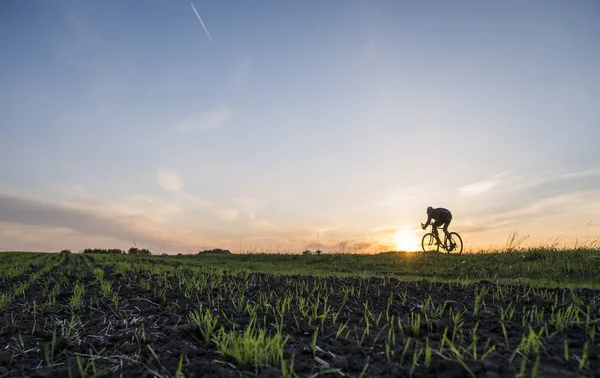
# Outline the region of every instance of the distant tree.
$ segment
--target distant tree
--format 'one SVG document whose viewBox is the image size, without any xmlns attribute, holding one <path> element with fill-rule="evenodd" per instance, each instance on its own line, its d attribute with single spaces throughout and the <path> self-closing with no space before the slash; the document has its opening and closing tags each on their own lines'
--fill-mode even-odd
<svg viewBox="0 0 600 378">
<path fill-rule="evenodd" d="M 83 253 L 88 254 L 121 254 L 125 252 L 120 249 L 92 249 L 88 248 L 83 250 Z"/>
<path fill-rule="evenodd" d="M 62 250 L 60 253 L 63 254 L 71 254 L 71 251 L 67 249 Z"/>
<path fill-rule="evenodd" d="M 151 252 L 147 249 L 139 249 L 136 247 L 132 247 L 128 250 L 128 254 L 133 255 L 143 256 L 147 256 L 151 255 Z"/>
<path fill-rule="evenodd" d="M 320 250 L 316 250 L 315 253 L 317 255 L 321 255 L 322 253 L 323 252 L 319 249 Z"/>
<path fill-rule="evenodd" d="M 303 251 L 302 254 L 303 255 L 312 255 L 312 252 L 308 249 L 307 249 Z"/>
<path fill-rule="evenodd" d="M 198 255 L 230 255 L 231 253 L 231 251 L 218 248 L 217 249 L 205 250 L 198 252 Z"/>
</svg>

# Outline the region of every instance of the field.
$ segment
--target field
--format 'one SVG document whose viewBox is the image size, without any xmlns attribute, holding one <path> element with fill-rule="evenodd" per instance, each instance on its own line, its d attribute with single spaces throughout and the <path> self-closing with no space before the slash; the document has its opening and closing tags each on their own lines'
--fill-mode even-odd
<svg viewBox="0 0 600 378">
<path fill-rule="evenodd" d="M 587 377 L 600 376 L 600 251 L 596 249 L 556 250 L 531 249 L 526 251 L 455 256 L 435 253 L 389 253 L 377 255 L 263 255 L 145 257 L 124 255 L 0 253 L 0 377 L 87 377 L 91 376 L 158 377 L 324 377 Z"/>
</svg>

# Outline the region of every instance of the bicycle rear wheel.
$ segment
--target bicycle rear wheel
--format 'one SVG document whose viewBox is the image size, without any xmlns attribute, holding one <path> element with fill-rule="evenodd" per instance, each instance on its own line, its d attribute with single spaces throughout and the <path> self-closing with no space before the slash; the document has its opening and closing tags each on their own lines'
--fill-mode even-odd
<svg viewBox="0 0 600 378">
<path fill-rule="evenodd" d="M 422 248 L 424 252 L 438 252 L 440 247 L 434 234 L 432 233 L 428 233 L 423 236 L 422 241 Z"/>
<path fill-rule="evenodd" d="M 462 254 L 463 248 L 462 238 L 461 238 L 459 234 L 455 232 L 451 232 L 449 240 L 447 240 L 447 243 L 449 243 L 447 248 L 447 252 L 450 253 Z M 449 247 L 454 244 L 453 248 Z"/>
</svg>

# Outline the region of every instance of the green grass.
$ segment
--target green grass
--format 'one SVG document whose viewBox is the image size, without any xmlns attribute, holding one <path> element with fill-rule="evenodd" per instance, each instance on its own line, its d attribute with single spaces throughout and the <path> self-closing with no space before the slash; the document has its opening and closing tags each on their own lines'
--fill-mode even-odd
<svg viewBox="0 0 600 378">
<path fill-rule="evenodd" d="M 392 275 L 406 279 L 419 279 L 424 278 L 436 281 L 475 281 L 486 280 L 510 283 L 525 283 L 538 286 L 579 287 L 600 288 L 597 278 L 600 267 L 600 249 L 582 249 L 560 250 L 539 248 L 516 251 L 454 255 L 442 253 L 401 253 L 392 252 L 373 255 L 346 254 L 302 255 L 267 254 L 237 254 L 226 256 L 206 255 L 202 256 L 150 257 L 156 259 L 162 258 L 184 260 L 188 263 L 207 267 L 279 274 L 302 275 Z"/>
<path fill-rule="evenodd" d="M 366 351 L 366 359 L 361 360 L 362 375 L 374 374 L 377 367 L 369 358 L 370 354 L 385 355 L 388 362 L 401 364 L 405 375 L 418 374 L 442 359 L 453 361 L 471 376 L 477 376 L 472 363 L 503 355 L 522 377 L 542 376 L 552 362 L 546 352 L 553 346 L 570 368 L 586 373 L 597 370 L 598 303 L 585 291 L 552 289 L 528 286 L 600 287 L 595 281 L 600 263 L 600 249 L 582 249 L 563 250 L 537 248 L 528 250 L 475 254 L 408 253 L 307 255 L 255 254 L 220 256 L 158 256 L 35 254 L 0 255 L 0 280 L 11 282 L 5 295 L 0 297 L 0 309 L 7 312 L 0 325 L 23 322 L 33 335 L 39 330 L 54 336 L 33 350 L 17 335 L 9 345 L 18 355 L 36 353 L 35 359 L 50 367 L 66 364 L 69 359 L 82 376 L 90 376 L 103 369 L 118 369 L 120 365 L 113 360 L 96 358 L 102 351 L 85 355 L 72 353 L 91 332 L 100 332 L 90 321 L 102 313 L 109 324 L 123 324 L 139 353 L 127 361 L 141 361 L 139 351 L 148 349 L 161 364 L 154 352 L 163 339 L 156 337 L 158 318 L 143 316 L 136 300 L 163 308 L 167 317 L 175 315 L 196 326 L 181 328 L 197 346 L 220 354 L 219 360 L 255 374 L 268 366 L 281 367 L 282 376 L 296 376 L 293 369 L 306 366 L 307 361 L 314 361 L 327 371 L 327 346 L 334 339 Z M 189 373 L 187 357 L 179 355 L 178 362 L 162 369 L 182 376 Z M 467 282 L 484 280 L 520 283 L 516 285 L 461 285 Z M 442 285 L 401 281 L 392 278 L 454 282 Z M 358 279 L 323 279 L 327 275 L 362 276 Z M 60 346 L 58 336 L 67 340 L 67 347 Z M 490 337 L 490 329 L 497 329 L 497 337 Z M 284 275 L 249 274 L 250 271 Z M 533 303 L 543 301 L 543 307 Z"/>
<path fill-rule="evenodd" d="M 404 252 L 391 252 L 372 255 L 364 254 L 334 254 L 312 255 L 259 253 L 255 254 L 211 255 L 157 256 L 143 257 L 124 255 L 112 256 L 121 261 L 180 261 L 193 266 L 213 268 L 221 270 L 236 270 L 276 274 L 326 276 L 332 275 L 343 276 L 370 275 L 381 276 L 391 275 L 408 280 L 426 279 L 439 282 L 454 281 L 470 282 L 483 280 L 551 287 L 575 287 L 600 288 L 600 282 L 596 279 L 600 268 L 600 248 L 561 249 L 540 247 L 520 250 L 500 251 L 485 253 L 464 253 L 460 255 L 442 253 Z M 0 261 L 27 256 L 39 257 L 47 254 L 9 253 L 0 253 Z M 38 261 L 44 267 L 45 261 Z M 25 273 L 21 269 L 18 274 Z"/>
</svg>

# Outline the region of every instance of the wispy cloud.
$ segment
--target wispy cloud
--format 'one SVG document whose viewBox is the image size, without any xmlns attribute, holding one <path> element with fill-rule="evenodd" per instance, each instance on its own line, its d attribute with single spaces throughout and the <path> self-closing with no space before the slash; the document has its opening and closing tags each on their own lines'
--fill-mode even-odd
<svg viewBox="0 0 600 378">
<path fill-rule="evenodd" d="M 408 186 L 397 190 L 390 193 L 384 198 L 380 200 L 375 202 L 375 205 L 380 206 L 395 206 L 404 205 L 413 200 L 419 198 L 423 198 L 427 196 L 431 196 L 432 194 L 431 188 L 426 185 L 418 185 L 416 186 Z"/>
<path fill-rule="evenodd" d="M 589 177 L 600 176 L 600 168 L 594 168 L 592 169 L 587 169 L 589 170 L 571 172 L 556 176 L 556 179 L 571 179 L 584 178 Z"/>
<path fill-rule="evenodd" d="M 214 108 L 194 113 L 189 114 L 181 119 L 177 126 L 177 131 L 181 132 L 202 131 L 209 131 L 223 126 L 228 120 L 232 114 L 232 109 L 226 105 L 221 105 Z"/>
<path fill-rule="evenodd" d="M 473 196 L 481 194 L 489 191 L 501 183 L 501 179 L 511 172 L 506 171 L 499 174 L 494 175 L 487 179 L 466 185 L 459 188 L 458 189 L 459 194 L 463 196 Z"/>
<path fill-rule="evenodd" d="M 181 191 L 183 184 L 182 180 L 178 174 L 172 171 L 160 169 L 157 173 L 157 180 L 159 185 L 163 188 L 169 191 L 177 193 Z"/>
<path fill-rule="evenodd" d="M 69 186 L 63 192 L 63 198 L 57 202 L 61 205 L 87 212 L 96 213 L 110 213 L 119 214 L 118 218 L 138 219 L 146 214 L 150 214 L 157 219 L 165 219 L 182 213 L 184 207 L 190 207 L 187 203 L 182 203 L 171 198 L 168 200 L 163 200 L 151 196 L 139 194 L 133 194 L 123 198 L 113 199 L 101 198 L 86 191 L 83 187 L 77 186 Z"/>
<path fill-rule="evenodd" d="M 92 235 L 103 235 L 125 240 L 132 240 L 135 234 L 135 231 L 115 218 L 98 215 L 66 206 L 58 205 L 33 199 L 15 196 L 0 195 L 0 222 L 7 222 L 38 226 L 44 226 L 64 228 Z"/>
<path fill-rule="evenodd" d="M 258 207 L 258 201 L 250 198 L 236 198 L 224 207 L 214 210 L 214 214 L 216 218 L 225 222 L 230 222 L 239 221 L 240 225 L 250 229 L 263 227 L 271 223 L 256 218 Z"/>
<path fill-rule="evenodd" d="M 586 180 L 589 182 L 581 182 L 579 185 L 580 188 L 590 188 L 599 186 L 592 180 L 600 179 L 600 167 L 577 171 L 557 173 L 556 172 L 548 173 L 541 173 L 534 175 L 529 175 L 525 177 L 515 177 L 510 186 L 505 189 L 515 191 L 523 191 L 535 189 L 537 191 L 547 188 L 555 188 L 559 184 L 564 184 L 577 181 L 578 180 Z"/>
<path fill-rule="evenodd" d="M 543 221 L 547 221 L 549 217 L 564 214 L 581 214 L 586 211 L 593 212 L 600 211 L 600 192 L 596 190 L 579 190 L 541 198 L 529 204 L 511 209 L 495 214 L 475 219 L 469 219 L 461 220 L 460 231 L 472 233 L 486 231 L 503 227 L 514 226 L 539 218 Z"/>
<path fill-rule="evenodd" d="M 3 249 L 10 248 L 9 244 L 23 248 L 30 245 L 31 250 L 47 250 L 49 246 L 56 246 L 55 239 L 52 243 L 46 241 L 45 237 L 52 234 L 54 239 L 63 234 L 58 240 L 78 248 L 110 246 L 110 242 L 120 241 L 123 248 L 128 248 L 134 240 L 140 245 L 155 248 L 162 247 L 165 243 L 182 251 L 194 252 L 198 245 L 207 243 L 217 245 L 222 244 L 226 239 L 220 239 L 206 233 L 199 233 L 189 226 L 191 221 L 190 214 L 185 214 L 188 209 L 193 212 L 206 205 L 200 200 L 191 201 L 184 195 L 176 195 L 174 199 L 166 201 L 147 196 L 138 195 L 119 200 L 111 200 L 91 195 L 81 188 L 72 188 L 58 201 L 52 202 L 15 195 L 0 194 L 0 233 Z M 19 238 L 23 239 L 23 230 L 29 230 L 36 235 L 29 235 L 27 243 L 18 243 Z M 196 224 L 210 224 L 210 213 L 206 212 L 206 216 L 196 220 Z"/>
<path fill-rule="evenodd" d="M 567 212 L 576 213 L 588 206 L 598 206 L 598 193 L 595 191 L 574 191 L 550 197 L 542 198 L 530 204 L 517 209 L 498 214 L 491 217 L 491 222 L 497 224 L 514 223 L 529 217 L 535 217 L 541 215 L 547 216 L 548 215 L 563 213 Z"/>
<path fill-rule="evenodd" d="M 236 203 L 240 211 L 244 213 L 249 219 L 255 219 L 259 204 L 256 199 L 248 198 L 239 198 L 234 200 L 234 203 Z"/>
<path fill-rule="evenodd" d="M 237 209 L 221 209 L 216 212 L 216 216 L 221 220 L 228 222 L 230 222 L 237 221 L 240 217 Z"/>
</svg>

